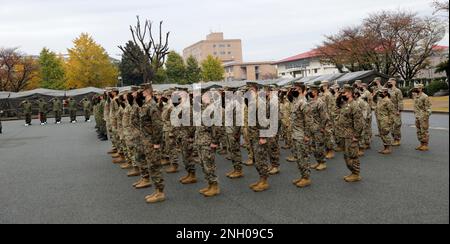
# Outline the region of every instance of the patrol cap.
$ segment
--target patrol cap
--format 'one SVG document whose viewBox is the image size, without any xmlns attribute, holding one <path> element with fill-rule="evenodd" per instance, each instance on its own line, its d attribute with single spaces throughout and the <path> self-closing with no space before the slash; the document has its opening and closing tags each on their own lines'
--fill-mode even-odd
<svg viewBox="0 0 450 244">
<path fill-rule="evenodd" d="M 362 80 L 357 80 L 356 79 L 355 84 L 360 85 L 362 85 L 363 81 L 362 83 Z"/>
<path fill-rule="evenodd" d="M 149 90 L 147 89 L 153 90 L 152 85 L 151 83 L 144 83 L 140 85 L 140 88 L 144 90 Z"/>
<path fill-rule="evenodd" d="M 354 92 L 354 88 L 348 84 L 346 84 L 343 86 L 343 90 L 346 92 L 347 91 L 351 91 L 353 93 Z"/>
<path fill-rule="evenodd" d="M 130 90 L 131 92 L 135 92 L 139 91 L 140 87 L 138 86 L 131 86 Z"/>
<path fill-rule="evenodd" d="M 257 86 L 255 87 L 261 88 L 262 86 L 258 83 L 254 81 L 247 81 L 246 84 L 248 87 L 253 86 Z"/>
<path fill-rule="evenodd" d="M 190 90 L 186 87 L 182 87 L 178 86 L 179 87 L 175 87 L 176 91 L 183 91 L 187 92 Z"/>
<path fill-rule="evenodd" d="M 318 85 L 314 84 L 313 84 L 308 87 L 312 90 L 319 90 L 320 88 Z"/>
<path fill-rule="evenodd" d="M 329 81 L 327 80 L 325 80 L 321 82 L 320 86 L 328 86 L 329 85 Z"/>
<path fill-rule="evenodd" d="M 422 84 L 415 84 L 414 89 L 424 89 L 424 85 Z"/>
<path fill-rule="evenodd" d="M 381 83 L 382 79 L 381 77 L 377 77 L 373 79 L 375 80 L 373 81 L 380 81 Z"/>
<path fill-rule="evenodd" d="M 387 83 L 396 82 L 398 81 L 394 78 L 391 78 L 387 81 L 389 82 Z"/>
</svg>

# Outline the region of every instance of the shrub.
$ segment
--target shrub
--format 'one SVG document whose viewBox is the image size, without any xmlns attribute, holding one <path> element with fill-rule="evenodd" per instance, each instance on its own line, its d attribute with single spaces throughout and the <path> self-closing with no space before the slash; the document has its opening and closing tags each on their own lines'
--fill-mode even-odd
<svg viewBox="0 0 450 244">
<path fill-rule="evenodd" d="M 447 82 L 440 80 L 433 80 L 429 85 L 425 87 L 425 93 L 430 96 L 434 96 L 433 95 L 441 90 L 448 90 L 449 88 Z"/>
</svg>

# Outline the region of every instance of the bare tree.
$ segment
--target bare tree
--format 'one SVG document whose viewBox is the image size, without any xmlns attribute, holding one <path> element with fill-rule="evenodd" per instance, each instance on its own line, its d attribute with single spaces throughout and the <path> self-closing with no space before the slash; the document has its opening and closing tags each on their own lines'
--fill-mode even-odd
<svg viewBox="0 0 450 244">
<path fill-rule="evenodd" d="M 0 91 L 7 91 L 18 92 L 22 90 L 26 87 L 30 80 L 34 78 L 35 72 L 38 68 L 36 63 L 32 58 L 25 55 L 17 51 L 17 48 L 0 48 Z"/>
<path fill-rule="evenodd" d="M 137 16 L 137 22 L 136 26 L 130 26 L 130 30 L 132 35 L 132 39 L 135 45 L 141 49 L 143 55 L 138 55 L 136 51 L 126 47 L 119 46 L 123 53 L 129 57 L 142 73 L 144 83 L 152 83 L 152 81 L 159 68 L 163 67 L 166 57 L 169 52 L 168 42 L 170 31 L 163 35 L 162 30 L 163 21 L 159 22 L 159 35 L 155 41 L 153 30 L 153 23 L 146 19 L 143 26 L 141 26 L 141 22 L 139 16 Z"/>
<path fill-rule="evenodd" d="M 432 3 L 433 8 L 435 9 L 434 14 L 436 14 L 440 12 L 447 12 L 447 16 L 448 16 L 449 10 L 449 1 L 442 1 L 434 0 Z"/>
</svg>

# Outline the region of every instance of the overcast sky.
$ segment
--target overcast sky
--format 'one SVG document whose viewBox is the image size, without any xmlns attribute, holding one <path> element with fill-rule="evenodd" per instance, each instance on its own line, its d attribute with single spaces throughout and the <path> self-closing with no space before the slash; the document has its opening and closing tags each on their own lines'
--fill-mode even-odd
<svg viewBox="0 0 450 244">
<path fill-rule="evenodd" d="M 139 15 L 157 22 L 163 20 L 165 30 L 171 31 L 170 48 L 181 53 L 184 48 L 204 38 L 211 31 L 223 31 L 226 38 L 242 38 L 243 45 L 244 61 L 278 60 L 309 50 L 322 42 L 324 35 L 337 32 L 341 27 L 356 25 L 369 14 L 377 11 L 402 9 L 415 11 L 422 15 L 431 15 L 433 10 L 430 4 L 431 0 L 314 0 L 307 1 L 298 0 L 141 0 L 0 0 L 0 47 L 20 47 L 20 50 L 29 54 L 38 54 L 44 46 L 58 53 L 67 53 L 66 49 L 72 46 L 72 40 L 84 31 L 91 34 L 97 42 L 103 46 L 112 57 L 119 58 L 120 50 L 116 47 L 130 40 L 129 25 L 135 23 L 135 16 Z M 448 44 L 448 34 L 441 44 Z"/>
</svg>

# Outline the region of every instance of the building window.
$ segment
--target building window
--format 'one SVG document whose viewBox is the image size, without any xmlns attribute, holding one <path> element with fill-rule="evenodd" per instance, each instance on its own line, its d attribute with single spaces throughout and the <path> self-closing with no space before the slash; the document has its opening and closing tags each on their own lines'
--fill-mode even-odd
<svg viewBox="0 0 450 244">
<path fill-rule="evenodd" d="M 225 47 L 225 44 L 220 44 L 219 47 Z"/>
<path fill-rule="evenodd" d="M 228 47 L 231 47 L 231 44 L 228 44 Z"/>
<path fill-rule="evenodd" d="M 231 52 L 228 52 L 228 55 L 231 55 Z"/>
<path fill-rule="evenodd" d="M 216 44 L 215 45 L 214 43 L 213 48 L 216 48 Z"/>
<path fill-rule="evenodd" d="M 318 73 L 318 69 L 314 69 L 314 73 L 317 74 Z"/>
<path fill-rule="evenodd" d="M 225 55 L 227 53 L 223 51 L 219 53 L 222 55 Z"/>
<path fill-rule="evenodd" d="M 214 52 L 214 55 L 217 55 L 217 52 Z"/>
</svg>

